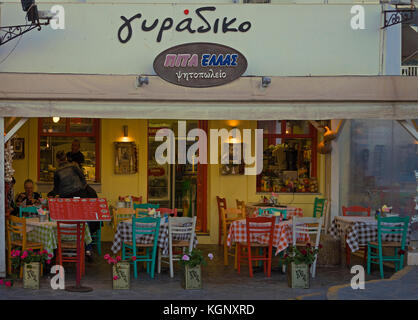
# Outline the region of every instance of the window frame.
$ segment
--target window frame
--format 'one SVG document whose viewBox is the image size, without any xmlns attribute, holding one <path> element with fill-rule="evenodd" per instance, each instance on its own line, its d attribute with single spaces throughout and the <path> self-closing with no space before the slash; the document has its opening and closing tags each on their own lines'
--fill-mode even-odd
<svg viewBox="0 0 418 320">
<path fill-rule="evenodd" d="M 311 178 L 318 178 L 317 175 L 317 131 L 315 127 L 309 122 L 309 134 L 300 134 L 286 133 L 286 122 L 290 120 L 266 120 L 269 121 L 274 121 L 275 123 L 274 127 L 276 132 L 276 121 L 280 121 L 281 127 L 281 133 L 263 133 L 263 141 L 266 137 L 269 145 L 276 145 L 276 139 L 282 139 L 282 143 L 286 141 L 286 139 L 311 139 L 312 147 L 312 156 L 311 160 L 312 166 Z M 256 184 L 256 193 L 267 193 L 260 190 L 261 182 L 261 173 L 257 175 Z M 257 128 L 260 129 L 260 121 L 257 121 Z M 264 153 L 264 146 L 263 151 Z"/>
<path fill-rule="evenodd" d="M 70 122 L 72 118 L 65 118 L 66 122 L 65 132 L 57 132 L 53 133 L 43 132 L 43 120 L 45 118 L 38 118 L 38 138 L 37 171 L 37 178 L 39 182 L 40 180 L 40 143 L 41 137 L 51 136 L 68 137 L 91 137 L 95 138 L 96 142 L 96 146 L 95 151 L 96 155 L 96 159 L 95 182 L 99 184 L 101 180 L 100 159 L 100 146 L 101 142 L 100 129 L 100 119 L 93 119 L 93 125 L 91 133 L 70 132 Z"/>
</svg>

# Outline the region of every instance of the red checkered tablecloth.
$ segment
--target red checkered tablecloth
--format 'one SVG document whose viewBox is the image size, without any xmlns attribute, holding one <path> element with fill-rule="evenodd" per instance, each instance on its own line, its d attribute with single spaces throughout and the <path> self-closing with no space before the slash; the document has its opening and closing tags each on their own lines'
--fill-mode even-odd
<svg viewBox="0 0 418 320">
<path fill-rule="evenodd" d="M 246 206 L 247 216 L 251 216 L 254 214 L 258 214 L 258 210 L 261 208 L 262 209 L 272 208 L 268 206 L 263 207 L 263 206 L 256 205 L 251 203 L 247 203 Z M 303 217 L 303 210 L 300 208 L 295 207 L 291 207 L 287 206 L 289 207 L 283 208 L 287 210 L 286 213 L 286 217 L 289 218 L 296 216 Z"/>
<path fill-rule="evenodd" d="M 276 249 L 275 255 L 277 255 L 284 250 L 291 244 L 293 240 L 292 225 L 292 220 L 288 221 L 284 221 L 275 224 L 275 228 L 273 238 L 273 245 Z M 238 220 L 231 223 L 229 230 L 227 241 L 227 245 L 230 246 L 234 243 L 240 242 L 245 243 L 247 242 L 246 227 L 246 220 Z M 269 237 L 267 234 L 252 234 L 250 241 L 268 245 Z M 309 241 L 309 237 L 306 235 L 301 236 L 303 237 L 298 237 L 298 241 L 304 242 Z"/>
</svg>

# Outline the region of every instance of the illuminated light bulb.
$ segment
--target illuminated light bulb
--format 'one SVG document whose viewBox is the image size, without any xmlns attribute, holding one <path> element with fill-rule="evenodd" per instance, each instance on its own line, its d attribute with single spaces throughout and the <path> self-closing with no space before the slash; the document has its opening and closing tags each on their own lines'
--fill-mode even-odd
<svg viewBox="0 0 418 320">
<path fill-rule="evenodd" d="M 54 123 L 58 123 L 60 121 L 60 117 L 54 117 L 52 118 Z"/>
</svg>

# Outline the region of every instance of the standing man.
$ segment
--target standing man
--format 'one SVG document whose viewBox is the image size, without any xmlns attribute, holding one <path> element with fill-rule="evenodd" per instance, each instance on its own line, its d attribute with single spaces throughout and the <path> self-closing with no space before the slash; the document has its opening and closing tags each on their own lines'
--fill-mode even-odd
<svg viewBox="0 0 418 320">
<path fill-rule="evenodd" d="M 72 150 L 66 154 L 68 162 L 76 162 L 79 166 L 81 170 L 82 168 L 82 164 L 85 161 L 84 156 L 80 151 L 80 141 L 77 139 L 75 139 L 72 143 Z"/>
</svg>

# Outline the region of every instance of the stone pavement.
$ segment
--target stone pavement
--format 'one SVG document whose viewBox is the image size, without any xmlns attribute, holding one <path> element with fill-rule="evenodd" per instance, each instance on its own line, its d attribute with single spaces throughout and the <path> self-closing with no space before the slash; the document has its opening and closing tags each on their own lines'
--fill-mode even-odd
<svg viewBox="0 0 418 320">
<path fill-rule="evenodd" d="M 40 290 L 23 289 L 20 280 L 11 288 L 0 286 L 0 300 L 18 300 L 22 299 L 39 300 L 126 300 L 214 300 L 285 300 L 289 299 L 312 300 L 324 300 L 329 299 L 329 289 L 336 286 L 349 285 L 353 275 L 345 266 L 327 267 L 317 266 L 317 277 L 311 280 L 311 289 L 292 289 L 287 286 L 287 275 L 282 273 L 275 259 L 271 278 L 267 278 L 261 270 L 254 273 L 254 278 L 249 277 L 247 265 L 243 267 L 240 276 L 233 267 L 232 258 L 229 266 L 223 266 L 223 251 L 221 246 L 213 245 L 198 245 L 206 253 L 213 253 L 215 257 L 213 261 L 208 261 L 208 266 L 203 268 L 203 290 L 183 290 L 180 284 L 180 269 L 176 266 L 174 279 L 169 278 L 168 265 L 163 265 L 161 274 L 156 274 L 155 279 L 151 279 L 145 271 L 141 270 L 137 279 L 131 278 L 131 290 L 112 290 L 111 269 L 109 265 L 104 262 L 103 257 L 95 256 L 94 262 L 86 264 L 86 275 L 82 281 L 82 285 L 92 287 L 93 291 L 85 293 L 76 293 L 63 290 L 52 290 L 50 284 L 50 275 L 45 275 L 42 280 Z M 405 297 L 405 294 L 410 294 L 410 299 L 416 299 L 416 292 L 407 291 L 406 293 L 393 287 L 404 283 L 390 281 L 387 285 L 393 294 L 392 299 Z M 66 269 L 66 285 L 73 285 L 75 281 L 75 268 L 70 264 Z M 337 294 L 330 298 L 349 299 L 353 297 L 343 289 L 339 289 Z M 379 273 L 376 268 L 370 276 L 366 275 L 366 280 L 379 280 Z M 371 287 L 365 299 L 373 299 L 378 296 L 374 295 Z M 110 243 L 104 243 L 104 252 L 110 252 Z M 384 270 L 388 277 L 393 274 L 393 270 L 389 269 Z M 417 283 L 416 273 L 414 278 L 410 281 Z M 357 263 L 354 256 L 353 263 Z"/>
<path fill-rule="evenodd" d="M 365 284 L 365 289 L 361 290 L 353 290 L 350 285 L 336 286 L 330 288 L 327 294 L 327 298 L 331 300 L 418 300 L 418 266 L 406 266 L 404 269 L 396 273 L 389 279 L 367 281 Z"/>
</svg>

